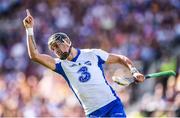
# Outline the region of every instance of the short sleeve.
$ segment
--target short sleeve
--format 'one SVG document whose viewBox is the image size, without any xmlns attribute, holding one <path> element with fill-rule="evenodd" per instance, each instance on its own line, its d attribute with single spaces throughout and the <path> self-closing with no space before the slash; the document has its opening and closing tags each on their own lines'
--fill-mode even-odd
<svg viewBox="0 0 180 118">
<path fill-rule="evenodd" d="M 107 61 L 109 54 L 109 53 L 101 49 L 93 49 L 92 51 L 98 58 L 101 63 L 105 63 Z"/>
<path fill-rule="evenodd" d="M 62 70 L 61 64 L 61 60 L 57 58 L 55 58 L 55 67 L 54 71 L 60 74 L 61 74 L 61 68 Z"/>
</svg>

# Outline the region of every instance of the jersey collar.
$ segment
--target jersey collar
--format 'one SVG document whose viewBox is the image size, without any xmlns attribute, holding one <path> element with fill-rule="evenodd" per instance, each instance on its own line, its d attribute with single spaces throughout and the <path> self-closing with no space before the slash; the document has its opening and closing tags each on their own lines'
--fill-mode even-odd
<svg viewBox="0 0 180 118">
<path fill-rule="evenodd" d="M 70 61 L 76 62 L 76 61 L 78 58 L 80 54 L 80 49 L 76 49 L 77 51 L 77 55 Z"/>
</svg>

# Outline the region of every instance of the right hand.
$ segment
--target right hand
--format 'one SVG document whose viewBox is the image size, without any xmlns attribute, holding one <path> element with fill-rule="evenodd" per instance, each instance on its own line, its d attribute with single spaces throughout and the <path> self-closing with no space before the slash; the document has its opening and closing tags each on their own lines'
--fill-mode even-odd
<svg viewBox="0 0 180 118">
<path fill-rule="evenodd" d="M 26 29 L 29 28 L 33 28 L 34 24 L 34 19 L 31 15 L 28 9 L 26 9 L 27 17 L 26 15 L 26 19 L 25 17 L 23 21 L 24 26 Z"/>
</svg>

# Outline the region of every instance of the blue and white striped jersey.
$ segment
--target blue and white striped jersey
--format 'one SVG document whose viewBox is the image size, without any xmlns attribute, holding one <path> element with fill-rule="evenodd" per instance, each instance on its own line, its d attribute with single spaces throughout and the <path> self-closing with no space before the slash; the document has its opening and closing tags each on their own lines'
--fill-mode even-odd
<svg viewBox="0 0 180 118">
<path fill-rule="evenodd" d="M 56 68 L 54 71 L 62 75 L 65 79 L 72 90 L 76 96 L 83 107 L 85 111 L 86 114 L 89 114 L 106 105 L 116 99 L 117 97 L 115 93 L 111 87 L 108 84 L 105 78 L 104 73 L 102 66 L 105 62 L 107 59 L 109 55 L 108 53 L 100 49 L 77 49 L 78 53 L 75 58 L 71 60 L 72 61 L 56 59 Z"/>
</svg>

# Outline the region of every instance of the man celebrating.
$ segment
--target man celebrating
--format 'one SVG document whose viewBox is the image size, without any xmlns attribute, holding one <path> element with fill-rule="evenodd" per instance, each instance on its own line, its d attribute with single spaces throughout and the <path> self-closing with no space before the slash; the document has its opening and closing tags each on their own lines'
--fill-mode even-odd
<svg viewBox="0 0 180 118">
<path fill-rule="evenodd" d="M 105 78 L 104 73 L 102 66 L 104 64 L 112 64 L 116 63 L 123 64 L 128 67 L 132 74 L 136 79 L 137 82 L 144 82 L 144 77 L 141 73 L 140 74 L 134 66 L 133 68 L 132 62 L 125 56 L 108 53 L 100 49 L 77 49 L 72 46 L 70 38 L 64 33 L 56 33 L 50 36 L 48 43 L 49 49 L 55 53 L 58 58 L 54 58 L 48 55 L 39 53 L 36 47 L 36 44 L 34 38 L 33 25 L 34 27 L 34 20 L 29 11 L 27 9 L 27 17 L 23 21 L 24 27 L 26 28 L 27 38 L 27 45 L 29 57 L 34 61 L 39 63 L 56 72 L 63 76 L 74 93 L 85 111 L 87 117 L 126 117 L 122 104 L 120 100 L 114 91 L 111 87 L 107 82 Z"/>
</svg>

